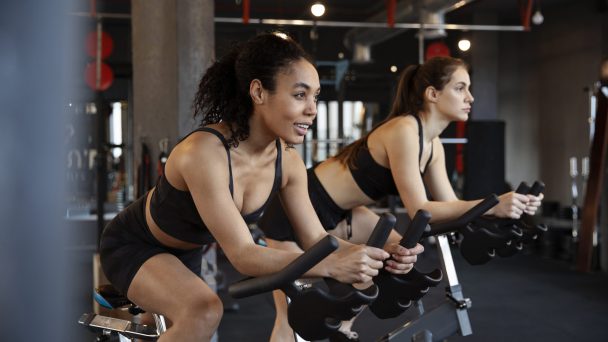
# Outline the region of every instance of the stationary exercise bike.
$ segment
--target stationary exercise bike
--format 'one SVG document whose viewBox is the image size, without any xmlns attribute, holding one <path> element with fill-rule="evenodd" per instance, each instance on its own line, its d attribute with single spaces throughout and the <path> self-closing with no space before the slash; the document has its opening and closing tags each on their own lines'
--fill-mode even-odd
<svg viewBox="0 0 608 342">
<path fill-rule="evenodd" d="M 282 288 L 293 282 L 339 247 L 336 238 L 328 235 L 280 271 L 273 274 L 260 277 L 247 278 L 231 285 L 228 290 L 230 295 L 236 298 L 242 298 Z M 77 322 L 99 334 L 96 341 L 132 341 L 136 339 L 155 341 L 167 329 L 164 317 L 158 314 L 152 313 L 155 321 L 154 326 L 134 322 L 134 321 L 115 318 L 92 313 L 84 313 Z M 113 310 L 124 310 L 135 316 L 145 312 L 110 285 L 106 285 L 95 289 L 94 298 L 101 306 Z"/>
<path fill-rule="evenodd" d="M 446 234 L 459 230 L 497 204 L 498 200 L 496 196 L 492 195 L 454 221 L 428 227 L 431 214 L 421 209 L 415 216 L 400 242 L 405 248 L 413 248 L 422 237 L 437 236 L 438 245 L 443 272 L 439 269 L 428 274 L 413 270 L 405 275 L 395 275 L 381 271 L 380 276 L 374 278 L 374 284 L 367 290 L 344 289 L 341 295 L 335 295 L 320 288 L 313 287 L 301 292 L 292 293 L 289 288 L 282 289 L 292 299 L 288 312 L 289 323 L 297 334 L 307 340 L 315 340 L 324 339 L 339 328 L 341 320 L 349 319 L 362 310 L 362 304 L 369 305 L 371 311 L 380 318 L 395 317 L 406 310 L 415 302 L 420 314 L 419 318 L 388 334 L 381 337 L 379 341 L 437 341 L 459 332 L 463 337 L 472 333 L 467 311 L 471 304 L 469 299 L 463 297 L 461 288 L 457 278 Z M 420 300 L 428 291 L 430 287 L 435 286 L 441 281 L 444 272 L 447 276 L 449 285 L 446 291 L 447 302 L 435 309 L 425 314 Z M 394 217 L 389 214 L 383 214 L 374 232 L 394 226 Z M 384 233 L 371 235 L 383 236 L 384 239 L 370 238 L 369 245 L 383 246 L 388 234 Z M 366 303 L 349 299 L 363 294 L 373 293 Z"/>
<path fill-rule="evenodd" d="M 393 341 L 422 342 L 441 341 L 456 334 L 463 336 L 473 334 L 467 310 L 471 307 L 472 302 L 469 298 L 465 298 L 458 280 L 452 257 L 447 234 L 458 231 L 499 203 L 496 195 L 491 195 L 455 220 L 438 224 L 434 224 L 426 228 L 418 224 L 419 220 L 414 219 L 405 233 L 402 242 L 406 243 L 405 248 L 412 248 L 421 237 L 436 236 L 438 251 L 443 273 L 447 279 L 448 285 L 445 290 L 446 299 L 443 304 L 425 313 L 418 286 L 412 295 L 411 301 L 407 301 L 407 296 L 402 293 L 394 293 L 398 288 L 391 284 L 379 285 L 380 291 L 388 289 L 383 298 L 373 304 L 377 308 L 369 308 L 380 318 L 394 317 L 415 304 L 419 314 L 417 318 L 386 334 L 377 339 L 378 342 Z M 392 303 L 383 301 L 389 301 L 392 297 Z"/>
</svg>

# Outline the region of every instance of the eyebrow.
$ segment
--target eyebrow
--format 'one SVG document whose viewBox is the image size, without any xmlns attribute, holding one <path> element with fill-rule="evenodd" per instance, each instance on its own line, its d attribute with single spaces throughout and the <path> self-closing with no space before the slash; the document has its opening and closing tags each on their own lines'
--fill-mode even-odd
<svg viewBox="0 0 608 342">
<path fill-rule="evenodd" d="M 306 83 L 302 82 L 298 82 L 294 84 L 294 88 L 302 87 L 306 89 L 306 90 L 310 90 L 312 89 L 311 86 Z M 320 91 L 320 90 L 321 89 L 317 90 Z"/>
<path fill-rule="evenodd" d="M 311 88 L 311 86 L 303 82 L 297 82 L 294 86 L 294 88 L 301 87 L 306 88 L 308 90 L 312 89 Z"/>
</svg>

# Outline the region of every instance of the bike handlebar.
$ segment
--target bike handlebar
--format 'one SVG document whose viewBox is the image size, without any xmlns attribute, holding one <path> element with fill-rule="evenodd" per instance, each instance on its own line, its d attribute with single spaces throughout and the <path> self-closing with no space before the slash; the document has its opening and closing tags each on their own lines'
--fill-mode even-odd
<svg viewBox="0 0 608 342">
<path fill-rule="evenodd" d="M 385 213 L 380 216 L 378 223 L 377 223 L 375 228 L 372 232 L 366 244 L 368 246 L 379 248 L 383 248 L 390 233 L 390 232 L 396 223 L 396 217 L 389 213 Z"/>
<path fill-rule="evenodd" d="M 423 235 L 427 231 L 428 223 L 431 219 L 431 215 L 428 211 L 420 209 L 416 213 L 409 226 L 407 230 L 400 241 L 400 245 L 404 247 L 409 249 L 414 248 Z"/>
<path fill-rule="evenodd" d="M 436 224 L 431 226 L 431 231 L 423 233 L 423 238 L 431 235 L 439 235 L 448 233 L 456 230 L 464 226 L 475 219 L 482 215 L 490 209 L 499 203 L 498 197 L 494 194 L 492 194 L 484 199 L 484 200 L 466 212 L 455 220 L 447 222 Z"/>
<path fill-rule="evenodd" d="M 281 270 L 272 274 L 259 277 L 247 278 L 237 282 L 229 286 L 228 293 L 234 298 L 242 298 L 281 288 L 301 277 L 306 272 L 338 248 L 338 242 L 335 237 L 328 235 L 318 242 L 305 252 Z"/>
</svg>

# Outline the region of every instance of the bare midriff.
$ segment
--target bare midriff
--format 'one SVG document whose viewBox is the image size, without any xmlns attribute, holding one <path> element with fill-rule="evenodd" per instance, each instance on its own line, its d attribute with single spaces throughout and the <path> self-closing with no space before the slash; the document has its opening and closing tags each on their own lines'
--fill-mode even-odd
<svg viewBox="0 0 608 342">
<path fill-rule="evenodd" d="M 203 245 L 188 242 L 178 239 L 169 235 L 162 230 L 154 221 L 151 215 L 150 210 L 150 203 L 152 195 L 155 190 L 154 188 L 149 191 L 147 195 L 145 209 L 145 213 L 146 221 L 150 231 L 155 238 L 164 245 L 170 248 L 180 249 L 187 250 L 198 248 Z"/>
</svg>

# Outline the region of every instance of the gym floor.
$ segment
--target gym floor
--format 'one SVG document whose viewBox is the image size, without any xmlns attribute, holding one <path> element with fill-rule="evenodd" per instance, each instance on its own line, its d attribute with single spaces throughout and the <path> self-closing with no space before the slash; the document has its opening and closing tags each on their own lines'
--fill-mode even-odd
<svg viewBox="0 0 608 342">
<path fill-rule="evenodd" d="M 474 334 L 466 337 L 454 336 L 448 341 L 519 341 L 608 341 L 608 275 L 600 272 L 585 274 L 575 271 L 573 262 L 546 257 L 540 253 L 529 250 L 510 258 L 497 258 L 484 265 L 471 266 L 461 257 L 457 248 L 453 248 L 452 253 L 464 295 L 472 300 L 472 307 L 468 312 Z M 219 341 L 268 341 L 274 318 L 274 308 L 270 293 L 234 301 L 221 292 L 227 310 L 219 329 Z M 388 320 L 379 320 L 367 310 L 359 317 L 353 329 L 359 333 L 361 341 L 372 341 L 416 317 L 415 308 L 411 308 L 399 317 Z M 431 290 L 423 300 L 425 310 L 429 311 L 443 301 L 445 284 L 441 284 Z M 423 270 L 439 267 L 434 246 L 427 246 L 419 267 Z M 238 275 L 220 255 L 219 263 L 226 275 L 228 283 L 241 279 Z"/>
<path fill-rule="evenodd" d="M 472 266 L 462 258 L 458 249 L 453 246 L 452 253 L 464 296 L 473 300 L 469 313 L 473 334 L 467 337 L 453 336 L 449 341 L 483 342 L 492 341 L 515 341 L 519 342 L 536 341 L 608 341 L 608 274 L 604 272 L 578 273 L 564 248 L 558 249 L 557 243 L 540 247 L 530 248 L 510 258 L 496 258 L 484 265 Z M 274 307 L 270 293 L 235 301 L 220 289 L 226 311 L 218 332 L 220 342 L 261 342 L 268 341 L 274 318 Z M 94 335 L 76 323 L 77 317 L 91 310 L 91 265 L 89 251 L 79 249 L 73 251 L 73 260 L 80 260 L 73 266 L 80 271 L 82 280 L 73 291 L 73 305 L 66 307 L 70 317 L 75 317 L 69 328 L 69 341 L 94 341 Z M 353 326 L 364 342 L 373 341 L 416 317 L 415 309 L 411 308 L 399 317 L 387 320 L 378 319 L 366 309 Z M 444 301 L 446 284 L 442 283 L 431 290 L 423 299 L 425 310 L 429 311 Z M 439 267 L 435 247 L 427 245 L 418 267 L 424 272 Z M 229 284 L 242 278 L 219 252 L 218 265 L 225 277 L 225 283 Z"/>
</svg>

